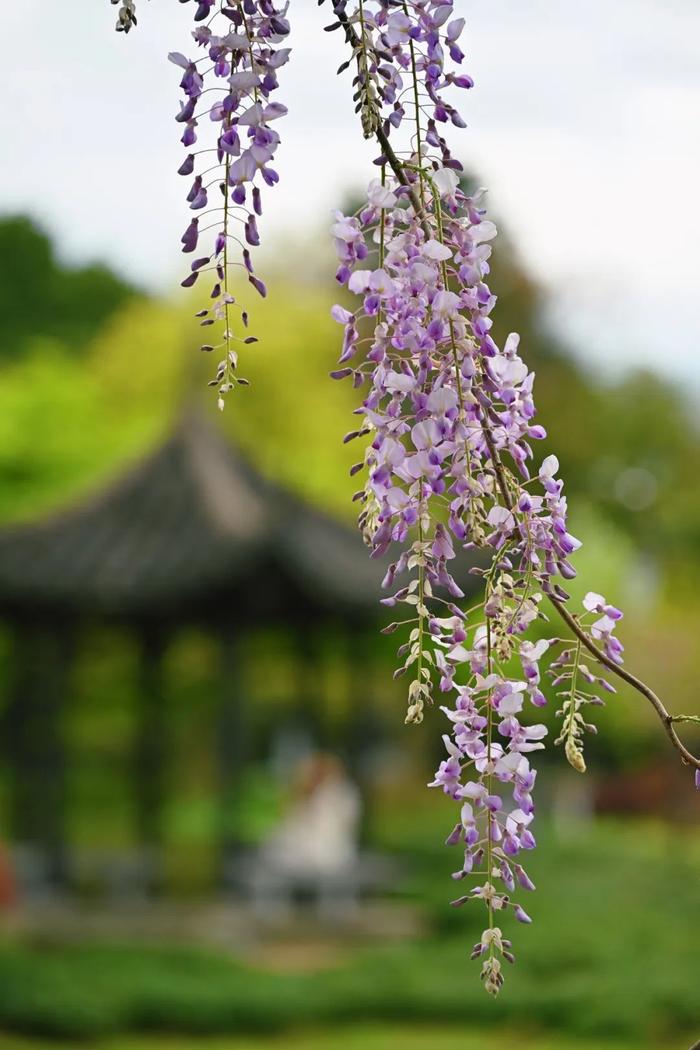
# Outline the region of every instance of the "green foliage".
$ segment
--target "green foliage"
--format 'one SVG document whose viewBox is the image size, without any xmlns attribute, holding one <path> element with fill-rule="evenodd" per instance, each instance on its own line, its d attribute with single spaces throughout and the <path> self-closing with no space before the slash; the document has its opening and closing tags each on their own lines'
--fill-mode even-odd
<svg viewBox="0 0 700 1050">
<path fill-rule="evenodd" d="M 576 1038 L 574 1043 L 565 1035 L 545 1036 L 508 1027 L 496 1030 L 477 1029 L 469 1022 L 449 1025 L 441 1024 L 431 1025 L 400 1022 L 396 1024 L 362 1024 L 344 1028 L 312 1029 L 265 1036 L 216 1037 L 176 1036 L 118 1036 L 112 1039 L 90 1043 L 94 1050 L 397 1050 L 486 1050 L 546 1050 L 641 1050 L 638 1044 L 605 1039 L 585 1040 Z M 34 1050 L 47 1047 L 47 1042 L 7 1037 L 2 1040 L 2 1050 Z M 677 1050 L 677 1045 L 654 1042 L 653 1050 Z M 56 1044 L 51 1042 L 52 1050 L 57 1050 Z"/>
<path fill-rule="evenodd" d="M 466 909 L 454 913 L 448 906 L 450 857 L 435 842 L 435 824 L 414 825 L 410 843 L 403 839 L 403 870 L 414 873 L 408 891 L 418 901 L 432 900 L 433 933 L 423 940 L 356 951 L 339 968 L 309 973 L 274 973 L 249 967 L 226 958 L 186 949 L 39 945 L 35 948 L 6 945 L 0 949 L 0 1027 L 75 1040 L 126 1030 L 213 1034 L 266 1033 L 315 1024 L 336 1028 L 365 1022 L 469 1024 L 488 1032 L 490 1026 L 510 1025 L 519 1032 L 550 1033 L 599 1040 L 614 1038 L 656 1048 L 698 1026 L 697 949 L 691 917 L 695 912 L 694 867 L 698 861 L 697 844 L 681 835 L 648 825 L 572 827 L 566 839 L 549 832 L 530 869 L 539 887 L 532 928 L 518 929 L 517 951 L 520 964 L 507 973 L 508 982 L 495 1014 L 493 1004 L 468 977 L 468 949 L 480 931 L 480 917 Z"/>
<path fill-rule="evenodd" d="M 36 340 L 21 361 L 4 366 L 0 386 L 0 518 L 7 520 L 31 517 L 71 501 L 127 465 L 167 431 L 181 392 L 185 350 L 181 319 L 175 310 L 152 303 L 134 301 L 110 322 L 93 341 L 88 359 L 78 362 L 59 343 Z"/>
<path fill-rule="evenodd" d="M 300 288 L 284 279 L 272 282 L 268 298 L 251 303 L 251 329 L 260 340 L 259 344 L 241 348 L 241 374 L 251 380 L 252 388 L 238 391 L 223 414 L 223 423 L 229 433 L 265 474 L 284 484 L 312 502 L 349 519 L 355 514 L 349 498 L 358 486 L 349 477 L 349 468 L 363 453 L 357 444 L 342 445 L 343 434 L 355 428 L 358 420 L 352 413 L 359 400 L 349 384 L 331 381 L 327 373 L 335 366 L 341 329 L 329 316 L 335 297 L 332 289 L 313 287 Z M 239 298 L 253 293 L 242 289 Z"/>
<path fill-rule="evenodd" d="M 0 222 L 0 340 L 6 359 L 0 400 L 0 517 L 23 517 L 73 495 L 147 447 L 185 402 L 203 400 L 203 411 L 214 415 L 214 397 L 205 387 L 217 355 L 195 353 L 202 332 L 191 318 L 193 297 L 180 306 L 128 301 L 134 291 L 99 269 L 65 270 L 56 263 L 50 243 L 26 218 Z M 668 564 L 692 560 L 700 544 L 700 439 L 689 409 L 678 392 L 650 373 L 633 373 L 612 386 L 602 386 L 558 346 L 543 326 L 543 295 L 524 269 L 507 237 L 501 236 L 493 262 L 493 285 L 499 297 L 494 334 L 501 341 L 513 329 L 521 333 L 525 357 L 535 370 L 539 418 L 550 432 L 546 446 L 558 454 L 574 506 L 589 504 L 651 558 Z M 266 300 L 260 300 L 247 284 L 235 292 L 249 307 L 257 345 L 241 347 L 241 373 L 253 382 L 253 390 L 238 390 L 221 423 L 261 470 L 318 504 L 350 519 L 354 512 L 349 499 L 356 486 L 346 472 L 362 451 L 355 445 L 342 446 L 342 435 L 355 427 L 359 392 L 327 378 L 337 356 L 341 329 L 329 317 L 331 305 L 342 293 L 330 283 L 302 284 L 280 263 Z M 306 245 L 306 255 L 323 255 L 322 248 Z"/>
<path fill-rule="evenodd" d="M 136 290 L 103 265 L 95 264 L 79 268 L 68 268 L 57 262 L 50 239 L 29 219 L 24 217 L 13 217 L 0 220 L 0 316 L 2 323 L 0 338 L 0 359 L 16 362 L 26 355 L 35 340 L 60 341 L 72 357 L 80 357 L 96 332 L 114 312 L 137 294 Z"/>
</svg>

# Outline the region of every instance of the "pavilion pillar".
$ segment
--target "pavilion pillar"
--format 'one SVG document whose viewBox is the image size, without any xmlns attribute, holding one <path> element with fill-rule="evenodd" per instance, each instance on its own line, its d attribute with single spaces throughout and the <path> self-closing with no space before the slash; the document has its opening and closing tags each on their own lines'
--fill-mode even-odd
<svg viewBox="0 0 700 1050">
<path fill-rule="evenodd" d="M 26 859 L 28 865 L 27 876 L 37 889 L 63 890 L 68 886 L 69 872 L 66 837 L 67 797 L 65 728 L 64 719 L 68 695 L 70 666 L 73 652 L 71 632 L 65 628 L 20 624 L 15 628 L 11 693 L 4 721 L 4 735 L 10 774 L 9 822 L 13 841 L 31 852 Z"/>
<path fill-rule="evenodd" d="M 382 725 L 377 713 L 375 689 L 376 670 L 375 639 L 365 626 L 353 624 L 346 630 L 348 675 L 348 714 L 344 738 L 343 757 L 349 773 L 360 793 L 362 805 L 362 816 L 360 826 L 360 840 L 362 845 L 366 844 L 372 819 L 373 787 L 373 770 L 382 733 Z"/>
<path fill-rule="evenodd" d="M 216 747 L 218 794 L 217 828 L 218 850 L 218 884 L 225 893 L 235 890 L 239 880 L 237 867 L 240 863 L 245 845 L 241 829 L 241 789 L 248 747 L 248 730 L 244 692 L 244 676 L 242 662 L 243 644 L 233 624 L 226 624 L 219 629 L 220 674 L 219 701 L 216 719 Z"/>
<path fill-rule="evenodd" d="M 166 698 L 163 677 L 163 659 L 166 647 L 166 638 L 161 629 L 145 627 L 139 637 L 139 664 L 137 697 L 138 707 L 133 749 L 133 775 L 136 835 L 142 855 L 144 889 L 149 893 L 159 893 L 163 888 L 164 857 L 164 830 L 163 823 L 167 784 L 168 730 Z"/>
<path fill-rule="evenodd" d="M 329 750 L 332 744 L 326 697 L 323 684 L 319 629 L 318 623 L 303 623 L 296 633 L 296 650 L 299 662 L 297 709 L 297 715 L 303 727 L 308 727 L 315 749 L 319 751 Z"/>
</svg>

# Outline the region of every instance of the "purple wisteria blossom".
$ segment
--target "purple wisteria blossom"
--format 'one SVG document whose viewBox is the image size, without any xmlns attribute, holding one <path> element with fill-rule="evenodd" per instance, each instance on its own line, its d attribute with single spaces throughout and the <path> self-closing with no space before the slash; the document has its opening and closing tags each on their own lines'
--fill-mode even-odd
<svg viewBox="0 0 700 1050">
<path fill-rule="evenodd" d="M 332 314 L 345 330 L 336 378 L 352 377 L 355 386 L 367 388 L 352 437 L 367 436 L 365 455 L 352 471 L 366 470 L 367 482 L 355 496 L 361 502 L 360 526 L 374 557 L 400 548 L 385 577 L 386 607 L 408 606 L 408 638 L 399 650 L 398 675 L 409 674 L 407 723 L 420 723 L 436 688 L 453 699 L 442 709 L 453 726 L 433 784 L 459 805 L 459 819 L 447 841 L 464 848 L 464 859 L 454 879 L 481 878 L 455 905 L 477 900 L 486 906 L 488 924 L 472 955 L 482 960 L 482 977 L 488 992 L 498 993 L 503 980 L 501 960 L 513 961 L 512 947 L 496 923 L 496 914 L 509 912 L 522 924 L 532 921 L 516 897 L 519 890 L 533 889 L 520 855 L 534 848 L 533 753 L 543 748 L 547 730 L 531 716 L 546 703 L 539 663 L 546 657 L 562 695 L 562 742 L 571 765 L 583 772 L 582 733 L 591 728 L 581 710 L 613 687 L 582 663 L 580 643 L 572 649 L 532 628 L 546 624 L 542 600 L 569 601 L 563 583 L 576 575 L 570 558 L 581 544 L 569 531 L 567 505 L 555 455 L 534 466 L 534 444 L 547 436 L 535 419 L 534 376 L 520 356 L 519 337 L 512 333 L 501 347 L 493 339 L 491 315 L 497 299 L 488 285 L 489 261 L 497 229 L 487 217 L 483 190 L 467 196 L 460 183 L 460 167 L 441 132 L 447 124 L 463 128 L 464 120 L 444 94 L 449 87 L 472 87 L 471 77 L 448 70 L 465 58 L 458 44 L 465 22 L 453 16 L 452 4 L 419 0 L 395 7 L 368 0 L 363 5 L 333 5 L 353 47 L 358 69 L 358 103 L 366 133 L 377 133 L 384 151 L 378 160 L 381 176 L 370 181 L 364 206 L 354 215 L 335 214 L 332 229 L 339 262 L 336 280 L 357 298 L 355 310 L 337 305 Z M 622 614 L 600 595 L 587 594 L 581 619 L 590 618 L 589 633 L 610 660 L 621 664 L 623 648 L 612 633 Z M 490 565 L 475 570 L 484 580 L 484 599 L 467 612 L 452 568 L 459 549 L 490 551 Z"/>
<path fill-rule="evenodd" d="M 260 296 L 266 296 L 266 285 L 255 273 L 251 252 L 260 242 L 257 220 L 262 213 L 262 188 L 274 186 L 280 178 L 273 164 L 280 138 L 274 125 L 287 112 L 285 106 L 271 98 L 278 87 L 278 70 L 287 63 L 291 51 L 283 45 L 289 33 L 286 4 L 281 6 L 271 0 L 246 0 L 229 3 L 200 0 L 195 9 L 194 43 L 199 57 L 191 58 L 174 51 L 168 58 L 183 71 L 180 85 L 184 97 L 176 119 L 183 129 L 181 140 L 187 152 L 178 174 L 192 179 L 187 197 L 193 215 L 182 237 L 182 251 L 188 255 L 198 253 L 181 285 L 191 288 L 204 273 L 212 277 L 211 306 L 197 314 L 204 328 L 220 323 L 223 329 L 219 343 L 208 340 L 202 350 L 223 352 L 211 385 L 217 387 L 219 407 L 223 409 L 225 396 L 246 380 L 237 379 L 238 355 L 236 344 L 256 341 L 242 334 L 249 322 L 245 310 L 239 310 L 229 287 L 231 266 L 239 266 Z M 199 244 L 205 234 L 205 250 Z"/>
</svg>

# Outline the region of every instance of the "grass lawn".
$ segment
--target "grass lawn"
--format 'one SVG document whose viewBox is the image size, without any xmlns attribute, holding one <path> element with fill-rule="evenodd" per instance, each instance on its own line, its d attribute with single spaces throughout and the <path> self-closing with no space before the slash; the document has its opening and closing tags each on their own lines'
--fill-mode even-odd
<svg viewBox="0 0 700 1050">
<path fill-rule="evenodd" d="M 517 964 L 506 972 L 506 986 L 496 1002 L 485 995 L 468 952 L 484 924 L 480 911 L 449 908 L 451 857 L 420 845 L 417 833 L 401 893 L 422 902 L 428 935 L 414 940 L 347 949 L 332 968 L 301 972 L 278 967 L 254 966 L 244 960 L 186 947 L 96 944 L 0 943 L 0 1032 L 0 1050 L 19 1050 L 43 1044 L 20 1041 L 33 1038 L 110 1050 L 283 1049 L 288 1050 L 515 1050 L 624 1050 L 683 1050 L 700 1036 L 699 847 L 697 832 L 631 822 L 585 826 L 564 839 L 542 830 L 543 848 L 533 856 L 530 872 L 539 889 L 532 897 L 533 926 L 517 928 Z"/>
<path fill-rule="evenodd" d="M 270 1038 L 249 1038 L 125 1037 L 90 1043 L 92 1050 L 515 1050 L 635 1050 L 640 1050 L 640 1044 L 613 1042 L 597 1039 L 593 1041 L 560 1036 L 526 1035 L 515 1030 L 491 1031 L 474 1031 L 465 1027 L 401 1026 L 360 1026 L 355 1027 L 285 1034 Z M 0 1035 L 0 1050 L 60 1050 L 68 1044 L 30 1040 Z M 678 1050 L 678 1042 L 648 1044 L 650 1050 Z"/>
</svg>

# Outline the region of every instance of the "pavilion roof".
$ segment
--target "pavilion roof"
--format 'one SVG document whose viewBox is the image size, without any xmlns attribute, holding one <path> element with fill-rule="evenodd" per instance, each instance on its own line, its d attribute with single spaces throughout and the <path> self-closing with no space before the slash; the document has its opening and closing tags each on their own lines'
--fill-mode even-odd
<svg viewBox="0 0 700 1050">
<path fill-rule="evenodd" d="M 244 623 L 294 617 L 300 621 L 332 615 L 365 619 L 377 617 L 382 567 L 371 561 L 358 533 L 259 475 L 205 419 L 190 413 L 160 447 L 90 499 L 36 522 L 0 528 L 0 610 L 26 615 L 98 614 L 124 618 L 222 616 Z"/>
<path fill-rule="evenodd" d="M 41 520 L 0 529 L 0 608 L 29 615 L 98 614 L 127 618 L 180 616 L 202 612 L 256 622 L 276 616 L 319 617 L 335 614 L 367 618 L 376 616 L 381 567 L 370 561 L 358 533 L 258 475 L 203 417 L 188 415 L 161 446 L 89 500 Z"/>
</svg>

